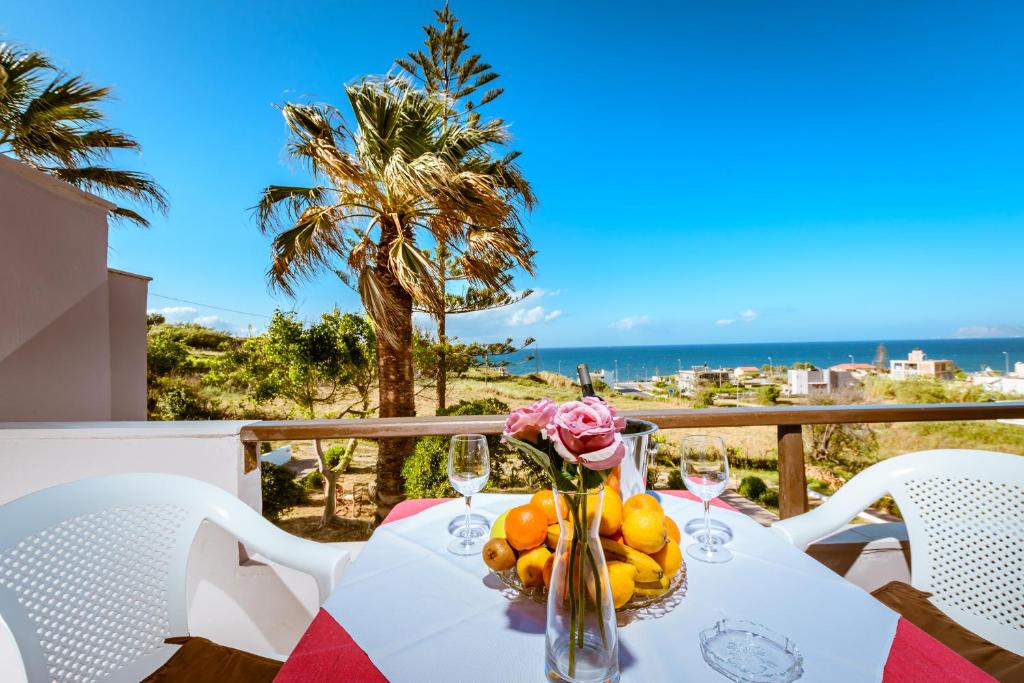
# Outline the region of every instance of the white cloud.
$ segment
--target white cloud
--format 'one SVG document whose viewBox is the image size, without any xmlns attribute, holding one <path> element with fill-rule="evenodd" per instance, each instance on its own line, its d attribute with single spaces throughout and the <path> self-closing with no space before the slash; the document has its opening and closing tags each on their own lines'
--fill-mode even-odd
<svg viewBox="0 0 1024 683">
<path fill-rule="evenodd" d="M 161 314 L 170 322 L 191 322 L 198 312 L 197 308 L 182 306 L 172 306 L 158 309 L 148 309 L 147 314 Z"/>
<path fill-rule="evenodd" d="M 240 325 L 216 315 L 197 315 L 198 309 L 186 306 L 172 306 L 155 309 L 148 309 L 147 314 L 162 314 L 169 323 L 193 323 L 216 329 L 237 335 L 247 334 L 249 330 L 248 326 Z M 262 330 L 264 324 L 260 324 L 258 329 Z"/>
<path fill-rule="evenodd" d="M 611 323 L 611 327 L 621 330 L 629 330 L 638 327 L 649 325 L 651 321 L 650 315 L 643 315 L 627 317 Z"/>
<path fill-rule="evenodd" d="M 719 319 L 715 321 L 715 325 L 722 326 L 731 326 L 739 320 L 748 323 L 757 319 L 759 315 L 757 311 L 751 308 L 747 308 L 736 313 L 735 317 L 725 318 Z"/>
<path fill-rule="evenodd" d="M 511 305 L 499 308 L 449 316 L 447 323 L 447 334 L 467 341 L 490 340 L 526 333 L 524 328 L 550 323 L 566 315 L 564 309 L 553 306 L 548 300 L 561 294 L 564 290 L 549 290 L 541 288 L 534 288 L 529 296 Z M 433 321 L 423 320 L 421 326 L 434 329 Z"/>
<path fill-rule="evenodd" d="M 522 326 L 533 325 L 544 322 L 548 322 L 562 316 L 562 311 L 558 309 L 548 311 L 542 306 L 538 305 L 528 309 L 522 309 L 513 311 L 507 321 L 509 325 L 516 326 Z"/>
</svg>

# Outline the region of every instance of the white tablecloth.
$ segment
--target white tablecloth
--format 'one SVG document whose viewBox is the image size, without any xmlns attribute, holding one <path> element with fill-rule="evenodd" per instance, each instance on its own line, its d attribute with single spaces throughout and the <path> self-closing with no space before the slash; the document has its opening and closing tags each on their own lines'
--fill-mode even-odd
<svg viewBox="0 0 1024 683">
<path fill-rule="evenodd" d="M 379 528 L 324 606 L 390 681 L 541 681 L 544 676 L 545 607 L 525 599 L 508 600 L 479 556 L 458 557 L 446 552 L 448 521 L 464 510 L 464 502 L 455 499 Z M 686 680 L 720 682 L 726 679 L 703 663 L 697 634 L 723 617 L 752 620 L 790 637 L 804 654 L 804 682 L 880 682 L 899 615 L 742 514 L 712 508 L 713 516 L 729 524 L 734 532 L 731 562 L 713 565 L 687 559 L 688 590 L 680 605 L 660 618 L 634 621 L 619 629 L 620 666 L 623 681 Z M 494 519 L 502 511 L 526 501 L 526 496 L 486 494 L 474 496 L 474 510 Z M 681 526 L 702 513 L 699 503 L 663 495 L 664 508 Z"/>
</svg>

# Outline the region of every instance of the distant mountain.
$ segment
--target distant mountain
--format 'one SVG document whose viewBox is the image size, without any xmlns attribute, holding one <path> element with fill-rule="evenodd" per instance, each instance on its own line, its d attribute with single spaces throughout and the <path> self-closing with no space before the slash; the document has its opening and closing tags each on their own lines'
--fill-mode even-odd
<svg viewBox="0 0 1024 683">
<path fill-rule="evenodd" d="M 1000 325 L 980 325 L 976 326 L 968 326 L 959 328 L 954 335 L 954 338 L 977 338 L 1000 337 L 1024 337 L 1024 326 Z"/>
</svg>

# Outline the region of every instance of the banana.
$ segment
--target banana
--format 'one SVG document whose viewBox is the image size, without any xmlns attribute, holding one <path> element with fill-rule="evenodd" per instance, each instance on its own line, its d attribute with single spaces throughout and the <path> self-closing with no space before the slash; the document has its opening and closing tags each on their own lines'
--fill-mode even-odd
<svg viewBox="0 0 1024 683">
<path fill-rule="evenodd" d="M 653 596 L 660 595 L 669 589 L 670 583 L 670 578 L 664 576 L 660 581 L 646 582 L 637 582 L 634 593 L 641 596 Z"/>
<path fill-rule="evenodd" d="M 622 558 L 637 569 L 637 582 L 643 582 L 660 581 L 663 577 L 663 572 L 660 566 L 653 558 L 624 544 L 601 537 L 602 548 L 607 552 Z"/>
</svg>

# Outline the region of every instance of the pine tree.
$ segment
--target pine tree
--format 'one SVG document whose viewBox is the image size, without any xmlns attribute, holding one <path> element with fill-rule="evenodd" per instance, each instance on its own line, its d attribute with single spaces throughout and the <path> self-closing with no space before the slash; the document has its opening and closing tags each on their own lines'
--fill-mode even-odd
<svg viewBox="0 0 1024 683">
<path fill-rule="evenodd" d="M 469 35 L 447 4 L 435 12 L 437 25 L 423 26 L 426 35 L 425 48 L 397 60 L 396 65 L 429 92 L 442 95 L 447 101 L 449 109 L 446 120 L 476 127 L 481 121 L 480 108 L 498 98 L 503 92 L 503 88 L 490 86 L 499 76 L 479 54 L 470 54 Z M 514 291 L 510 271 L 519 264 L 510 260 L 502 278 L 502 286 L 495 288 L 467 286 L 459 293 L 448 292 L 448 283 L 464 283 L 466 279 L 458 260 L 445 243 L 439 243 L 431 255 L 438 275 L 438 286 L 442 295 L 435 298 L 435 306 L 416 307 L 418 311 L 428 313 L 437 323 L 438 335 L 435 354 L 437 363 L 435 381 L 438 410 L 445 408 L 450 354 L 458 351 L 446 334 L 447 316 L 500 308 L 513 304 L 532 294 L 532 290 Z M 512 165 L 520 153 L 513 150 L 497 163 L 508 170 L 509 188 L 533 200 L 529 189 Z M 532 263 L 532 251 L 528 257 Z"/>
</svg>

